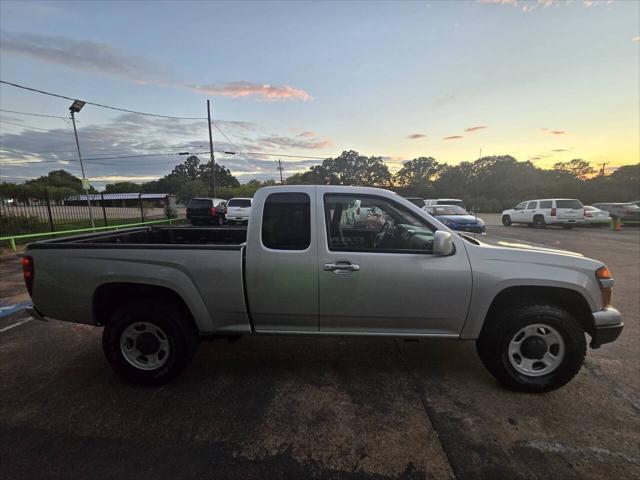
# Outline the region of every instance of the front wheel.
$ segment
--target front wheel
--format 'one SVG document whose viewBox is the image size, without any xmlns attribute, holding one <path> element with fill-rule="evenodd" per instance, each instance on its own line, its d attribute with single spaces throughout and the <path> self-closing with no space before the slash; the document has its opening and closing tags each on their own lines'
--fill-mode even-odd
<svg viewBox="0 0 640 480">
<path fill-rule="evenodd" d="M 496 318 L 488 319 L 476 344 L 477 351 L 484 365 L 500 383 L 511 389 L 526 392 L 546 392 L 562 387 L 570 381 L 579 371 L 584 361 L 586 350 L 586 342 L 583 329 L 571 314 L 552 305 L 540 304 L 509 309 Z"/>
<path fill-rule="evenodd" d="M 198 333 L 189 315 L 181 309 L 161 300 L 150 299 L 139 301 L 123 307 L 112 314 L 105 326 L 102 340 L 104 353 L 112 368 L 120 375 L 131 382 L 143 385 L 162 385 L 183 371 L 198 345 Z"/>
<path fill-rule="evenodd" d="M 512 225 L 512 221 L 510 216 L 508 215 L 503 215 L 502 218 L 502 222 L 503 226 L 510 226 Z"/>
</svg>

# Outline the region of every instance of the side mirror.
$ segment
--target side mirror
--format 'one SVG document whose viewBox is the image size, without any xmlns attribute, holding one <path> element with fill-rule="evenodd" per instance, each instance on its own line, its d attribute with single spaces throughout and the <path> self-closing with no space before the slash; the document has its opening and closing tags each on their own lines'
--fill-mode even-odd
<svg viewBox="0 0 640 480">
<path fill-rule="evenodd" d="M 453 240 L 453 236 L 450 232 L 439 230 L 434 233 L 433 244 L 433 254 L 441 256 L 448 256 L 452 254 L 454 249 Z"/>
</svg>

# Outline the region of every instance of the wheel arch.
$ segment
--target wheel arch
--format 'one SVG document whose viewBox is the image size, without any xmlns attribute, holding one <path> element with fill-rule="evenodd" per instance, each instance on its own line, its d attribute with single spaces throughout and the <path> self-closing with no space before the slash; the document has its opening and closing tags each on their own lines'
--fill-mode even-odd
<svg viewBox="0 0 640 480">
<path fill-rule="evenodd" d="M 524 286 L 510 286 L 503 289 L 495 295 L 485 315 L 480 335 L 487 324 L 497 317 L 499 311 L 504 309 L 541 302 L 552 304 L 565 310 L 575 317 L 584 331 L 590 334 L 594 331 L 594 320 L 589 303 L 582 293 L 573 289 L 555 286 L 538 286 L 526 285 Z"/>
<path fill-rule="evenodd" d="M 185 313 L 186 317 L 190 319 L 191 325 L 196 331 L 199 331 L 196 319 L 191 309 L 180 294 L 170 288 L 162 286 L 150 284 L 127 282 L 113 282 L 102 284 L 95 289 L 92 299 L 92 314 L 95 325 L 105 325 L 113 313 L 117 310 L 126 305 L 142 299 L 157 299 L 171 304 Z"/>
</svg>

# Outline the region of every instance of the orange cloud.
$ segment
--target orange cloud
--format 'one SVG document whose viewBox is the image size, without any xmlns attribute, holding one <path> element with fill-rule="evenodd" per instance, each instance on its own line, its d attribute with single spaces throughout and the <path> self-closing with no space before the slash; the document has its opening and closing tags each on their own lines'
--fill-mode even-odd
<svg viewBox="0 0 640 480">
<path fill-rule="evenodd" d="M 465 132 L 472 132 L 477 131 L 479 130 L 489 128 L 486 126 L 473 126 L 475 127 L 470 127 L 465 129 Z"/>
<path fill-rule="evenodd" d="M 454 135 L 452 136 L 444 137 L 443 140 L 450 140 L 461 139 L 464 137 L 460 135 Z"/>
<path fill-rule="evenodd" d="M 542 128 L 541 130 L 547 133 L 555 135 L 563 135 L 567 133 L 566 131 L 562 130 L 551 130 L 546 128 Z"/>
<path fill-rule="evenodd" d="M 425 138 L 426 136 L 425 134 L 415 133 L 414 134 L 408 135 L 407 138 L 410 139 L 414 140 L 416 139 Z"/>
<path fill-rule="evenodd" d="M 317 135 L 316 132 L 312 131 L 303 131 L 297 135 L 299 136 L 297 137 L 301 137 L 308 138 L 314 137 Z"/>
<path fill-rule="evenodd" d="M 212 96 L 220 96 L 234 98 L 242 98 L 256 96 L 268 101 L 291 100 L 299 100 L 306 101 L 314 99 L 311 95 L 304 90 L 286 85 L 276 86 L 278 85 L 260 84 L 244 81 L 239 81 L 220 84 L 196 85 L 189 86 L 190 90 Z"/>
</svg>

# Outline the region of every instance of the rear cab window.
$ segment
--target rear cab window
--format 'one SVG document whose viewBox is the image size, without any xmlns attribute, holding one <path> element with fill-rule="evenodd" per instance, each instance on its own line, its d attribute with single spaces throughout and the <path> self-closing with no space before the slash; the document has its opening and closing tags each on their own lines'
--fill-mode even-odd
<svg viewBox="0 0 640 480">
<path fill-rule="evenodd" d="M 581 209 L 583 208 L 583 204 L 578 200 L 556 200 L 556 208 L 575 209 Z"/>
<path fill-rule="evenodd" d="M 249 199 L 232 199 L 228 202 L 227 207 L 237 207 L 242 208 L 251 207 L 251 200 Z"/>
<path fill-rule="evenodd" d="M 261 237 L 264 247 L 276 250 L 306 250 L 311 244 L 311 215 L 310 196 L 305 193 L 272 193 L 265 199 L 262 221 Z"/>
<path fill-rule="evenodd" d="M 194 198 L 189 201 L 188 206 L 190 208 L 207 208 L 212 207 L 212 200 L 208 199 L 202 199 Z"/>
</svg>

